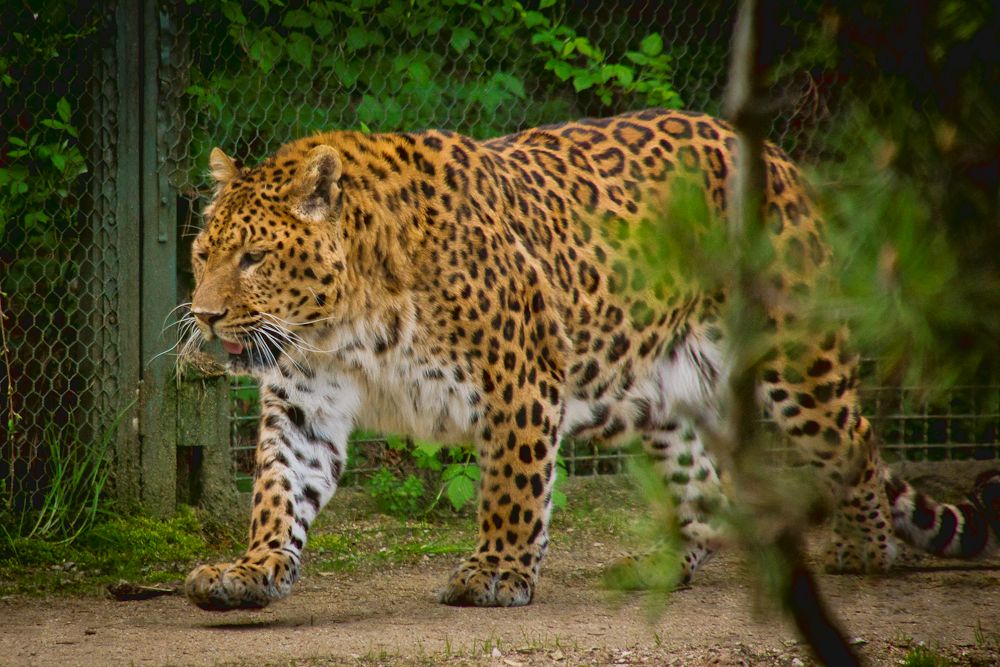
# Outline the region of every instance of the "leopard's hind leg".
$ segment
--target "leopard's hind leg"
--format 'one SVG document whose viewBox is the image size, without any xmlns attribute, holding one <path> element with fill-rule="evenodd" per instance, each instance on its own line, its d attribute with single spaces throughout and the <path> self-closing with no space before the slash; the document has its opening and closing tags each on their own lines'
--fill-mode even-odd
<svg viewBox="0 0 1000 667">
<path fill-rule="evenodd" d="M 762 399 L 776 422 L 793 443 L 796 455 L 801 462 L 814 468 L 823 499 L 834 508 L 832 524 L 834 535 L 825 556 L 826 570 L 834 572 L 884 572 L 891 567 L 897 552 L 889 503 L 883 481 L 884 465 L 875 446 L 870 424 L 860 413 L 857 394 L 857 357 L 845 351 L 843 334 L 830 333 L 817 345 L 783 345 L 773 361 L 766 364 L 761 374 Z"/>
</svg>

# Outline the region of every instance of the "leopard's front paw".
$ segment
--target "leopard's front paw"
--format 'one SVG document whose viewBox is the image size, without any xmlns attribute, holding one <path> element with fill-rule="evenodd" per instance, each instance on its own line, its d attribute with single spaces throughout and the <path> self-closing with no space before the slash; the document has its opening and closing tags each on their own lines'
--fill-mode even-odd
<svg viewBox="0 0 1000 667">
<path fill-rule="evenodd" d="M 199 608 L 210 611 L 226 611 L 236 609 L 258 609 L 288 595 L 297 576 L 297 566 L 285 554 L 271 554 L 256 558 L 245 556 L 235 563 L 225 563 L 214 565 L 202 565 L 194 569 L 185 580 L 185 596 Z"/>
<path fill-rule="evenodd" d="M 531 602 L 534 590 L 534 583 L 528 575 L 517 571 L 484 564 L 470 559 L 462 564 L 451 576 L 439 597 L 442 603 L 456 606 L 501 607 L 524 606 Z"/>
</svg>

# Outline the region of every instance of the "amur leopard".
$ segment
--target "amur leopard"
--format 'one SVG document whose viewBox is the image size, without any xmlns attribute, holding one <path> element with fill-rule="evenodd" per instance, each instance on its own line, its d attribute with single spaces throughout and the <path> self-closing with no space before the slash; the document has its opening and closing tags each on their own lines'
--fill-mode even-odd
<svg viewBox="0 0 1000 667">
<path fill-rule="evenodd" d="M 547 545 L 557 447 L 566 436 L 616 445 L 638 440 L 672 491 L 684 546 L 683 571 L 688 579 L 720 544 L 707 512 L 719 494 L 719 473 L 693 422 L 717 418 L 720 393 L 727 379 L 726 285 L 706 290 L 700 283 L 648 264 L 652 203 L 664 203 L 677 183 L 690 183 L 719 224 L 725 222 L 737 139 L 727 123 L 698 113 L 649 110 L 544 127 L 481 142 L 448 131 L 378 134 L 331 132 L 293 141 L 255 168 L 240 168 L 218 148 L 209 157 L 217 189 L 192 249 L 196 285 L 190 309 L 203 339 L 220 338 L 235 372 L 251 373 L 261 381 L 261 410 L 249 547 L 235 562 L 200 566 L 186 578 L 186 595 L 196 606 L 212 610 L 260 607 L 288 595 L 298 576 L 310 525 L 334 493 L 344 468 L 348 435 L 358 427 L 448 443 L 475 443 L 481 470 L 477 546 L 448 579 L 439 597 L 447 605 L 523 606 L 532 600 Z M 760 399 L 837 508 L 827 566 L 839 572 L 885 571 L 895 559 L 897 537 L 936 554 L 973 556 L 994 547 L 1000 538 L 1000 474 L 985 474 L 968 504 L 941 505 L 892 475 L 879 456 L 868 420 L 858 412 L 856 356 L 846 349 L 843 330 L 775 346 L 760 374 Z M 818 213 L 796 167 L 773 145 L 766 146 L 766 218 L 777 267 L 767 281 L 777 294 L 767 322 L 777 341 L 794 327 L 796 298 L 829 262 Z"/>
</svg>

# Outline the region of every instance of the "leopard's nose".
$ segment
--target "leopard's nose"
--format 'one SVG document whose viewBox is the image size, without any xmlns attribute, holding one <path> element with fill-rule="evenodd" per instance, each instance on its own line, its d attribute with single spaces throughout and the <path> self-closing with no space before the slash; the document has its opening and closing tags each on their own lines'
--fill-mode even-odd
<svg viewBox="0 0 1000 667">
<path fill-rule="evenodd" d="M 227 314 L 229 308 L 227 308 L 220 312 L 196 308 L 192 308 L 192 314 L 199 320 L 210 328 Z"/>
</svg>

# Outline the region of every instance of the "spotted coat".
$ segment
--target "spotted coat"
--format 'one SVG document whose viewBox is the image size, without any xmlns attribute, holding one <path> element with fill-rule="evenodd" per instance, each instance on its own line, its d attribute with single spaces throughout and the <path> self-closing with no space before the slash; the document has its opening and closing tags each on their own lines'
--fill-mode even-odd
<svg viewBox="0 0 1000 667">
<path fill-rule="evenodd" d="M 687 577 L 716 549 L 721 538 L 709 518 L 723 500 L 715 465 L 699 434 L 718 418 L 719 396 L 728 372 L 723 314 L 728 302 L 724 271 L 702 266 L 708 278 L 684 273 L 700 240 L 724 229 L 737 140 L 726 123 L 701 114 L 651 110 L 540 128 L 481 142 L 446 131 L 390 134 L 328 133 L 290 142 L 259 166 L 243 170 L 217 148 L 210 158 L 218 188 L 192 252 L 197 285 L 191 309 L 203 338 L 220 337 L 235 371 L 252 373 L 260 380 L 262 405 L 249 550 L 235 562 L 200 566 L 187 578 L 187 597 L 207 610 L 261 606 L 288 593 L 297 576 L 310 524 L 334 493 L 343 469 L 347 436 L 358 427 L 450 443 L 475 443 L 481 470 L 477 546 L 446 583 L 440 597 L 445 603 L 506 606 L 530 603 L 546 549 L 557 445 L 563 437 L 588 438 L 614 446 L 638 439 L 675 495 Z M 895 557 L 894 534 L 941 554 L 977 554 L 996 538 L 998 509 L 993 507 L 992 537 L 983 503 L 960 507 L 937 504 L 888 474 L 857 405 L 857 365 L 841 331 L 805 332 L 794 311 L 828 261 L 817 211 L 795 166 L 773 145 L 766 148 L 766 220 L 775 254 L 764 283 L 773 291 L 767 326 L 774 339 L 761 374 L 760 397 L 803 460 L 815 467 L 824 494 L 840 507 L 827 563 L 841 571 L 883 570 Z M 980 499 L 996 497 L 1000 479 L 991 476 L 981 484 Z"/>
</svg>

